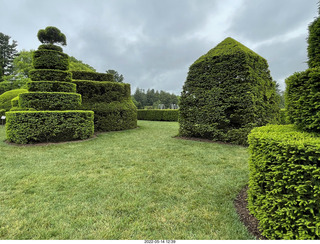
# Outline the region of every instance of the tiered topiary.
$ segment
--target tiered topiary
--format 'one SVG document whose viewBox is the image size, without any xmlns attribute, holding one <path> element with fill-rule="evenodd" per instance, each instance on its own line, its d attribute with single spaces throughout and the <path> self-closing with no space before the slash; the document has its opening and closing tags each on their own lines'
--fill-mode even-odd
<svg viewBox="0 0 320 244">
<path fill-rule="evenodd" d="M 318 17 L 309 27 L 308 49 L 309 61 L 309 69 L 295 74 L 286 79 L 286 106 L 288 118 L 294 125 L 266 126 L 254 129 L 249 136 L 250 158 L 249 162 L 250 174 L 248 198 L 249 208 L 259 221 L 263 235 L 270 239 L 320 239 L 320 133 L 320 62 L 319 58 L 320 50 L 320 18 Z"/>
<path fill-rule="evenodd" d="M 247 143 L 247 136 L 253 127 L 264 125 L 268 123 L 277 121 L 279 117 L 279 99 L 276 93 L 275 86 L 275 82 L 272 81 L 266 60 L 245 46 L 231 38 L 227 38 L 206 54 L 202 56 L 191 65 L 181 96 L 180 105 L 180 136 L 199 137 L 232 143 L 246 145 Z"/>
<path fill-rule="evenodd" d="M 48 27 L 44 30 L 39 30 L 38 37 L 43 44 L 34 52 L 33 63 L 35 69 L 30 71 L 30 77 L 32 82 L 27 83 L 29 93 L 20 94 L 18 99 L 11 101 L 16 110 L 37 110 L 35 111 L 13 111 L 6 113 L 7 119 L 6 129 L 7 139 L 12 142 L 22 144 L 44 142 L 55 142 L 89 138 L 94 133 L 93 112 L 78 110 L 81 105 L 81 95 L 76 93 L 76 85 L 71 82 L 72 73 L 68 72 L 69 66 L 68 56 L 62 52 L 62 48 L 53 44 L 56 43 L 66 44 L 65 37 L 56 27 Z"/>
<path fill-rule="evenodd" d="M 113 75 L 93 72 L 73 71 L 73 81 L 77 86 L 77 92 L 81 94 L 83 99 L 81 109 L 94 111 L 95 115 L 94 120 L 95 130 L 100 132 L 122 130 L 136 128 L 137 126 L 137 110 L 131 98 L 130 84 L 115 82 L 113 80 Z"/>
</svg>

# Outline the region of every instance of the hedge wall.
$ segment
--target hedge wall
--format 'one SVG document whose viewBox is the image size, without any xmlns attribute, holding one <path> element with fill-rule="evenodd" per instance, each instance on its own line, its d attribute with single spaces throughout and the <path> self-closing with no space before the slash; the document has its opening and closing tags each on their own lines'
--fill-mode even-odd
<svg viewBox="0 0 320 244">
<path fill-rule="evenodd" d="M 288 78 L 286 80 L 286 107 L 288 118 L 290 122 L 295 124 L 301 129 L 307 131 L 311 131 L 320 132 L 320 92 L 319 94 L 320 86 L 320 67 L 316 68 L 308 69 L 305 71 L 296 73 Z"/>
<path fill-rule="evenodd" d="M 71 82 L 72 80 L 72 76 L 71 72 L 61 70 L 45 69 L 34 69 L 29 71 L 29 77 L 30 77 L 32 81 L 58 81 Z"/>
<path fill-rule="evenodd" d="M 75 80 L 83 80 L 100 81 L 114 81 L 113 74 L 99 73 L 95 72 L 83 71 L 71 71 L 72 73 L 72 78 Z"/>
<path fill-rule="evenodd" d="M 79 111 L 73 110 L 71 111 L 30 111 L 8 112 L 6 114 L 6 134 L 9 141 L 21 144 L 45 142 L 53 142 L 68 141 L 88 138 L 93 134 L 94 130 L 93 117 L 94 115 L 92 111 Z"/>
<path fill-rule="evenodd" d="M 68 70 L 69 68 L 69 59 L 68 55 L 63 53 L 59 51 L 51 50 L 38 50 L 33 52 L 33 65 L 35 69 L 51 69 L 64 70 Z"/>
<path fill-rule="evenodd" d="M 270 239 L 320 239 L 320 209 L 319 205 L 320 199 L 320 139 L 319 135 L 305 132 L 300 132 L 292 125 L 270 125 L 253 129 L 249 136 L 249 142 L 250 158 L 249 162 L 250 174 L 248 197 L 249 207 L 250 210 L 260 222 L 260 226 L 263 231 L 263 235 Z"/>
<path fill-rule="evenodd" d="M 84 101 L 93 103 L 98 102 L 105 102 L 107 103 L 115 101 L 120 101 L 125 99 L 129 99 L 131 96 L 130 84 L 114 82 L 103 82 L 95 81 L 77 80 L 72 81 L 77 85 L 77 93 L 81 94 Z"/>
<path fill-rule="evenodd" d="M 157 109 L 147 110 L 143 109 L 139 109 L 137 110 L 138 114 L 138 120 L 142 120 L 159 121 L 178 121 L 179 110 L 165 109 L 161 110 Z"/>
<path fill-rule="evenodd" d="M 48 81 L 32 81 L 27 83 L 27 87 L 28 91 L 33 92 L 69 92 L 76 93 L 76 84 L 75 84 L 68 82 Z"/>
<path fill-rule="evenodd" d="M 252 128 L 270 123 L 277 123 L 279 119 L 279 97 L 276 93 L 276 85 L 273 81 L 269 71 L 267 61 L 263 58 L 232 38 L 227 38 L 206 54 L 202 56 L 191 65 L 188 74 L 181 96 L 180 105 L 180 114 L 179 121 L 180 125 L 179 134 L 183 136 L 205 138 L 220 141 L 243 145 L 247 145 L 247 136 Z"/>
<path fill-rule="evenodd" d="M 76 110 L 80 108 L 81 102 L 81 95 L 76 93 L 53 92 L 27 92 L 29 93 L 19 94 L 19 107 L 24 108 L 32 108 L 38 110 Z"/>
</svg>

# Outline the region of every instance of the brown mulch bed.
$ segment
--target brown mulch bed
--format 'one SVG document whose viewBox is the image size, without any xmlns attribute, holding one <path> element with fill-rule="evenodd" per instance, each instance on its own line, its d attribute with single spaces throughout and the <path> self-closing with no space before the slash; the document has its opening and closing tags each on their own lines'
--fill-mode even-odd
<svg viewBox="0 0 320 244">
<path fill-rule="evenodd" d="M 250 214 L 249 210 L 247 208 L 248 203 L 247 199 L 248 195 L 247 194 L 248 186 L 245 186 L 240 192 L 234 201 L 234 205 L 236 209 L 241 221 L 247 228 L 249 232 L 259 240 L 267 240 L 267 238 L 263 236 L 262 235 L 260 230 L 259 232 L 258 226 L 259 222 L 258 221 L 254 216 Z"/>
</svg>

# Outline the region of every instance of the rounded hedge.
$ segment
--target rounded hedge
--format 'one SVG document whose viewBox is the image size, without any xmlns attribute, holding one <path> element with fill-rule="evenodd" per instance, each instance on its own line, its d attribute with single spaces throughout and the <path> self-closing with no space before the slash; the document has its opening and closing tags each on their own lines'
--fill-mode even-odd
<svg viewBox="0 0 320 244">
<path fill-rule="evenodd" d="M 63 52 L 63 49 L 59 46 L 51 44 L 43 44 L 39 46 L 38 49 L 39 50 L 53 50 L 61 52 Z"/>
<path fill-rule="evenodd" d="M 45 92 L 71 92 L 76 93 L 76 84 L 68 82 L 50 81 L 33 81 L 27 83 L 27 87 L 28 91 L 32 92 L 36 91 Z"/>
<path fill-rule="evenodd" d="M 290 122 L 295 124 L 299 128 L 306 131 L 311 131 L 320 132 L 320 92 L 319 94 L 320 86 L 320 67 L 318 68 L 312 68 L 302 72 L 298 72 L 291 76 L 286 79 L 286 91 L 285 95 L 286 99 L 286 105 L 287 115 Z"/>
<path fill-rule="evenodd" d="M 89 138 L 94 132 L 94 126 L 93 119 L 94 115 L 92 111 L 81 111 L 74 110 L 70 111 L 29 111 L 7 112 L 6 115 L 6 134 L 8 141 L 20 144 L 26 144 L 46 142 L 55 142 L 76 140 Z"/>
<path fill-rule="evenodd" d="M 60 81 L 71 82 L 72 80 L 72 76 L 71 72 L 61 70 L 47 69 L 32 69 L 34 70 L 30 70 L 29 75 L 32 81 L 45 81 L 43 80 L 50 81 Z"/>
<path fill-rule="evenodd" d="M 72 72 L 72 76 L 74 80 L 83 80 L 100 81 L 114 81 L 113 74 L 100 73 L 87 71 L 70 71 Z"/>
<path fill-rule="evenodd" d="M 63 53 L 63 52 L 53 50 L 49 50 L 43 49 L 45 50 L 38 50 L 33 52 L 33 65 L 35 69 L 51 69 L 64 70 L 68 70 L 69 68 L 69 59 L 68 55 Z"/>
<path fill-rule="evenodd" d="M 32 108 L 38 110 L 70 110 L 74 109 L 75 110 L 79 109 L 81 102 L 81 95 L 76 93 L 54 92 L 27 92 L 29 93 L 19 94 L 19 107 L 24 108 Z"/>
<path fill-rule="evenodd" d="M 4 93 L 0 95 L 0 109 L 2 109 L 6 111 L 9 111 L 11 108 L 12 107 L 11 100 L 18 96 L 19 94 L 26 93 L 29 91 L 25 89 L 14 89 L 16 90 L 11 90 Z"/>
</svg>

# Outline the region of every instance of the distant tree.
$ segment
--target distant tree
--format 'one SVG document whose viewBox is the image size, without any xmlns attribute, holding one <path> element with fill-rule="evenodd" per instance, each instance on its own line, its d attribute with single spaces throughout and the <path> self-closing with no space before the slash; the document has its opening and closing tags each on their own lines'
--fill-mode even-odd
<svg viewBox="0 0 320 244">
<path fill-rule="evenodd" d="M 72 56 L 70 56 L 69 59 L 69 69 L 73 71 L 91 71 L 96 72 L 96 70 L 92 67 L 89 65 L 84 63 L 80 60 L 79 60 Z"/>
<path fill-rule="evenodd" d="M 17 56 L 17 52 L 16 47 L 17 47 L 17 43 L 14 39 L 10 44 L 10 39 L 11 37 L 0 32 L 0 81 L 2 81 L 4 75 L 11 75 L 13 72 L 13 61 L 16 56 Z"/>
<path fill-rule="evenodd" d="M 119 74 L 117 71 L 110 69 L 105 72 L 108 74 L 113 74 L 114 76 L 114 81 L 117 82 L 123 82 L 124 78 L 122 74 Z"/>
<path fill-rule="evenodd" d="M 23 50 L 18 53 L 18 55 L 14 58 L 13 63 L 13 74 L 16 75 L 21 75 L 28 79 L 29 76 L 29 72 L 32 68 L 33 70 L 32 59 L 32 55 L 34 50 L 26 51 L 27 50 Z"/>
<path fill-rule="evenodd" d="M 67 45 L 66 41 L 66 37 L 58 28 L 51 26 L 49 26 L 44 29 L 41 29 L 39 30 L 37 35 L 40 42 L 44 44 L 60 44 L 64 46 Z"/>
</svg>

